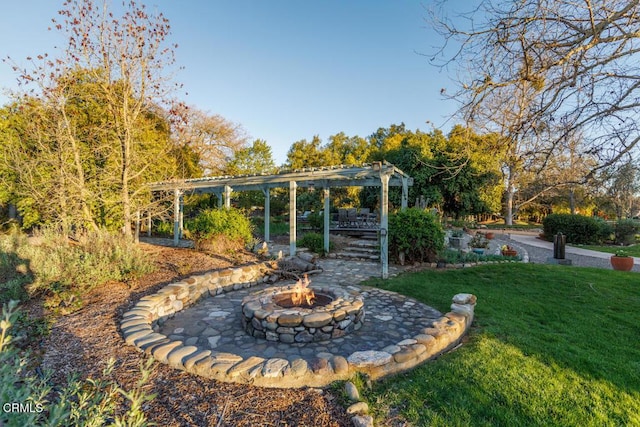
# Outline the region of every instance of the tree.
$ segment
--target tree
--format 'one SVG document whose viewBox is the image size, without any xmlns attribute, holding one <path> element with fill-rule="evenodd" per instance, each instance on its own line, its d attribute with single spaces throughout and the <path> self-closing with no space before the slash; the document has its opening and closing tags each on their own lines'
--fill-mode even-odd
<svg viewBox="0 0 640 427">
<path fill-rule="evenodd" d="M 584 139 L 584 152 L 596 157 L 598 162 L 584 179 L 594 176 L 598 170 L 613 164 L 637 148 L 640 137 L 639 116 L 640 76 L 636 71 L 636 55 L 640 50 L 637 40 L 640 36 L 640 0 L 612 0 L 604 2 L 557 0 L 526 0 L 515 2 L 496 0 L 483 0 L 477 9 L 463 16 L 456 22 L 436 11 L 432 14 L 434 25 L 445 38 L 445 45 L 432 60 L 439 66 L 457 66 L 458 89 L 449 96 L 462 104 L 459 112 L 468 125 L 492 130 L 505 138 L 504 142 L 516 155 L 508 167 L 515 168 L 526 158 L 518 154 L 533 153 L 542 167 L 555 155 L 568 135 L 580 132 Z M 511 180 L 507 175 L 507 193 Z"/>
<path fill-rule="evenodd" d="M 241 149 L 235 152 L 232 159 L 228 162 L 224 170 L 225 174 L 230 175 L 257 174 L 263 173 L 268 174 L 274 173 L 276 169 L 271 147 L 265 141 L 260 139 L 255 139 L 251 146 Z"/>
<path fill-rule="evenodd" d="M 229 161 L 225 167 L 224 173 L 228 175 L 263 174 L 270 174 L 275 173 L 277 169 L 273 157 L 271 148 L 264 140 L 256 139 L 251 146 L 236 151 L 233 158 Z M 240 207 L 247 208 L 258 205 L 264 204 L 264 194 L 260 191 L 244 191 L 238 195 L 238 203 Z"/>
<path fill-rule="evenodd" d="M 181 105 L 175 108 L 175 115 L 179 117 L 179 121 L 175 127 L 178 146 L 187 147 L 198 155 L 198 164 L 205 176 L 218 175 L 224 173 L 228 162 L 232 160 L 238 151 L 246 148 L 247 142 L 246 132 L 241 125 L 228 120 L 217 114 L 210 114 L 196 108 Z"/>
<path fill-rule="evenodd" d="M 617 218 L 620 219 L 628 218 L 636 214 L 638 207 L 638 194 L 640 191 L 640 166 L 632 161 L 627 161 L 616 169 L 604 174 L 605 186 L 607 190 L 607 198 L 614 208 Z"/>
<path fill-rule="evenodd" d="M 74 123 L 66 123 L 64 115 L 70 98 L 58 96 L 57 88 L 64 88 L 64 79 L 80 69 L 91 86 L 92 93 L 101 103 L 102 114 L 99 128 L 100 140 L 115 157 L 110 176 L 104 176 L 104 186 L 111 189 L 110 194 L 117 193 L 119 222 L 124 233 L 130 235 L 133 212 L 149 205 L 150 197 L 144 185 L 149 176 L 167 179 L 175 175 L 175 170 L 157 168 L 158 152 L 149 148 L 160 148 L 165 155 L 170 146 L 159 147 L 147 138 L 150 133 L 165 125 L 162 106 L 170 104 L 169 94 L 175 87 L 168 72 L 174 61 L 174 46 L 166 43 L 170 28 L 168 21 L 161 13 L 154 15 L 147 12 L 144 5 L 139 5 L 133 0 L 123 4 L 123 14 L 118 18 L 110 11 L 106 0 L 99 4 L 91 0 L 69 0 L 63 3 L 64 9 L 59 12 L 61 20 L 53 20 L 55 29 L 66 35 L 68 41 L 62 58 L 51 59 L 46 55 L 38 56 L 39 62 L 32 71 L 16 68 L 21 74 L 21 79 L 25 84 L 36 83 L 41 93 L 33 92 L 33 96 L 40 97 L 44 103 L 52 106 L 62 118 L 56 122 L 68 127 L 61 127 L 61 131 L 73 151 L 76 140 Z M 78 147 L 73 156 L 74 180 L 82 187 L 81 158 Z M 76 193 L 81 196 L 88 190 L 80 188 Z M 67 153 L 68 147 L 60 147 L 59 153 Z M 87 201 L 80 200 L 86 206 Z"/>
<path fill-rule="evenodd" d="M 286 167 L 293 169 L 299 169 L 325 166 L 329 164 L 329 154 L 322 146 L 322 141 L 318 135 L 315 135 L 311 141 L 304 139 L 294 142 L 287 153 L 287 158 Z"/>
<path fill-rule="evenodd" d="M 370 148 L 367 140 L 359 136 L 349 137 L 344 132 L 340 132 L 329 137 L 329 141 L 323 150 L 327 153 L 327 166 L 332 165 L 345 165 L 360 166 L 365 163 L 369 154 Z"/>
</svg>

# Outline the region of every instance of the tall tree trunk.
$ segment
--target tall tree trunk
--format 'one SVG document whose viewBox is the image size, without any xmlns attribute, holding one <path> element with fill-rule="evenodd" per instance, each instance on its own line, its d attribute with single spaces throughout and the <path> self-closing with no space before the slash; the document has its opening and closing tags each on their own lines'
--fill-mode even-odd
<svg viewBox="0 0 640 427">
<path fill-rule="evenodd" d="M 130 142 L 130 138 L 127 131 L 125 131 L 125 135 L 122 142 L 122 154 L 121 187 L 121 199 L 123 211 L 123 234 L 126 236 L 132 236 L 131 227 L 131 203 L 129 189 L 130 150 L 131 146 Z"/>
<path fill-rule="evenodd" d="M 575 193 L 573 188 L 572 186 L 569 190 L 569 202 L 570 212 L 573 216 L 574 215 L 576 210 L 575 201 Z"/>
<path fill-rule="evenodd" d="M 506 199 L 505 214 L 505 225 L 509 226 L 513 225 L 513 200 L 515 191 L 511 185 L 507 190 L 505 195 Z"/>
<path fill-rule="evenodd" d="M 76 139 L 72 132 L 73 127 L 68 118 L 63 106 L 61 111 L 64 124 L 64 131 L 69 142 L 73 153 L 73 160 L 75 171 L 75 184 L 77 187 L 77 194 L 74 196 L 79 198 L 82 213 L 85 224 L 94 230 L 99 229 L 97 225 L 88 203 L 88 196 L 89 192 L 87 188 L 80 149 Z"/>
</svg>

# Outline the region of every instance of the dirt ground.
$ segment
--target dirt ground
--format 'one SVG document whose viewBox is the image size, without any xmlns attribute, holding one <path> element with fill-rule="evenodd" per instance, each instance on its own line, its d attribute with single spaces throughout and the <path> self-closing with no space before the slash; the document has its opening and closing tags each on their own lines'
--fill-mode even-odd
<svg viewBox="0 0 640 427">
<path fill-rule="evenodd" d="M 85 306 L 79 311 L 56 320 L 49 335 L 42 344 L 43 367 L 54 370 L 54 381 L 62 383 L 68 374 L 77 373 L 83 378 L 100 378 L 108 358 L 114 358 L 116 362 L 112 377 L 122 388 L 131 389 L 140 378 L 140 366 L 147 357 L 124 343 L 118 326 L 121 316 L 140 298 L 181 277 L 231 265 L 232 261 L 238 262 L 237 256 L 232 260 L 221 257 L 213 257 L 188 249 L 163 247 L 140 243 L 157 264 L 157 270 L 133 283 L 112 282 L 97 288 L 85 298 Z M 305 389 L 267 389 L 250 386 L 224 383 L 195 376 L 159 363 L 153 363 L 149 382 L 144 389 L 149 393 L 154 393 L 158 396 L 144 407 L 148 420 L 160 426 L 351 426 L 351 421 L 335 395 L 329 390 Z M 254 255 L 244 253 L 242 261 L 250 261 Z"/>
</svg>

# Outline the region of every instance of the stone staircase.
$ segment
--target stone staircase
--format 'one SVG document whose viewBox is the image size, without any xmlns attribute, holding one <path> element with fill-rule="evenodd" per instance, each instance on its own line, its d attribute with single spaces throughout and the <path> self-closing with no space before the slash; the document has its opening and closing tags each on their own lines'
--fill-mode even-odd
<svg viewBox="0 0 640 427">
<path fill-rule="evenodd" d="M 376 238 L 364 238 L 356 240 L 351 240 L 348 245 L 332 255 L 338 258 L 355 259 L 359 259 L 371 261 L 378 261 L 380 258 L 380 253 L 379 244 Z"/>
</svg>

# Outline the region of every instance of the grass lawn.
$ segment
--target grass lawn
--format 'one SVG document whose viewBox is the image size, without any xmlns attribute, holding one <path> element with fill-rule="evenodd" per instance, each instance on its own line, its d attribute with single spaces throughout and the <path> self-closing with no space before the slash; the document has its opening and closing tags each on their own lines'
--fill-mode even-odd
<svg viewBox="0 0 640 427">
<path fill-rule="evenodd" d="M 571 246 L 603 252 L 608 253 L 614 253 L 618 250 L 623 250 L 628 253 L 629 256 L 640 257 L 640 244 L 637 244 L 623 247 L 619 246 L 591 245 L 578 245 L 572 244 Z"/>
<path fill-rule="evenodd" d="M 437 270 L 403 275 L 387 281 L 372 279 L 367 283 L 414 297 L 446 313 L 454 293 L 469 292 L 477 295 L 476 317 L 465 344 L 457 350 L 404 374 L 377 383 L 363 394 L 380 419 L 391 418 L 397 412 L 417 426 L 620 426 L 640 425 L 640 274 L 605 270 L 522 264 L 502 264 L 455 270 Z"/>
</svg>

